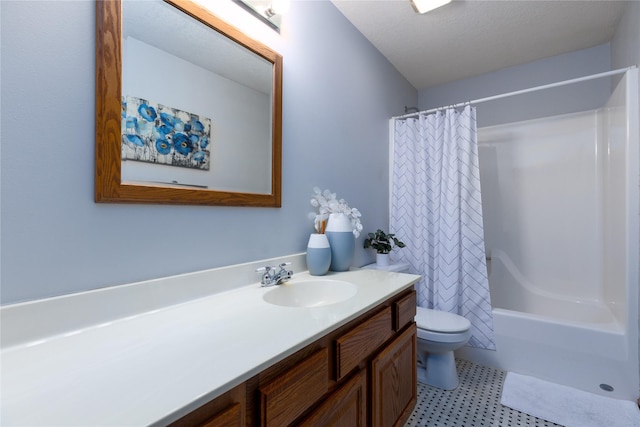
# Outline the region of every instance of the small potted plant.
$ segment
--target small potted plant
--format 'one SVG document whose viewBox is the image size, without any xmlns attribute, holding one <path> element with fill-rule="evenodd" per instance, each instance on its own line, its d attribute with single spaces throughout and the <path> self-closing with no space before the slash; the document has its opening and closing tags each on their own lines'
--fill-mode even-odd
<svg viewBox="0 0 640 427">
<path fill-rule="evenodd" d="M 389 266 L 389 253 L 394 247 L 403 248 L 406 246 L 403 242 L 396 238 L 394 234 L 388 234 L 379 228 L 375 233 L 368 233 L 368 237 L 364 240 L 364 249 L 371 248 L 376 249 L 376 264 L 380 266 Z"/>
</svg>

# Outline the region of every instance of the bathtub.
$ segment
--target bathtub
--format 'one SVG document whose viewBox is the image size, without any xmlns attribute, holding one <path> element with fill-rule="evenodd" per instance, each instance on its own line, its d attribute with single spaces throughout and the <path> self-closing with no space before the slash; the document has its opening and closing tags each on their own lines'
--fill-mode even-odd
<svg viewBox="0 0 640 427">
<path fill-rule="evenodd" d="M 586 327 L 590 330 L 599 330 L 605 332 L 623 332 L 623 327 L 607 304 L 600 299 L 571 296 L 546 291 L 527 281 L 504 251 L 493 251 L 492 258 L 487 260 L 492 308 L 506 312 L 515 312 L 528 313 L 530 318 L 562 324 L 579 328 Z"/>
<path fill-rule="evenodd" d="M 637 395 L 634 381 L 629 381 L 630 375 L 637 370 L 637 361 L 632 356 L 624 326 L 605 303 L 595 300 L 578 300 L 544 291 L 524 280 L 504 253 L 496 251 L 488 262 L 489 278 L 496 345 L 496 351 L 464 347 L 457 352 L 455 356 L 481 364 L 536 377 L 541 379 L 610 397 L 636 401 Z"/>
</svg>

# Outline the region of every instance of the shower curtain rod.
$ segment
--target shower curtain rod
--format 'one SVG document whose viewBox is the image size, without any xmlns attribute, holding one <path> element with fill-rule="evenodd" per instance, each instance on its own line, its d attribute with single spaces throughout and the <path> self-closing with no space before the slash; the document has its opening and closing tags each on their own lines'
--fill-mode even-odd
<svg viewBox="0 0 640 427">
<path fill-rule="evenodd" d="M 407 114 L 393 117 L 393 119 L 402 119 L 431 113 L 448 108 L 455 108 L 467 105 L 480 103 L 494 100 L 541 90 L 580 82 L 624 73 L 628 70 L 638 68 L 634 65 L 629 67 L 591 75 L 539 86 L 529 88 L 478 99 L 455 104 Z"/>
</svg>

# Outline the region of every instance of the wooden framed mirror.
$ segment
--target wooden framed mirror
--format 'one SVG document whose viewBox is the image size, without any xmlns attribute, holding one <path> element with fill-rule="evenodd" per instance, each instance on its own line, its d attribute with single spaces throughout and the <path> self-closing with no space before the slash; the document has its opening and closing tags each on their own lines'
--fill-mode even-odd
<svg viewBox="0 0 640 427">
<path fill-rule="evenodd" d="M 96 0 L 96 84 L 95 201 L 102 203 L 134 203 L 281 207 L 282 63 L 282 56 L 216 17 L 203 7 L 188 0 L 143 1 Z"/>
</svg>

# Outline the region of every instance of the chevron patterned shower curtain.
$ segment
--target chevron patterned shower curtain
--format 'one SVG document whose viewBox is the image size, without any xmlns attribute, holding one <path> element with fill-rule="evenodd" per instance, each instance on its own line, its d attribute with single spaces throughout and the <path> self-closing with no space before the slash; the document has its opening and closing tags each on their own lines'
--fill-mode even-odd
<svg viewBox="0 0 640 427">
<path fill-rule="evenodd" d="M 412 272 L 423 276 L 417 285 L 418 305 L 461 315 L 470 320 L 472 336 L 468 345 L 488 349 L 495 349 L 492 316 L 486 264 L 481 200 L 475 108 L 468 105 L 461 109 L 451 108 L 431 114 L 420 114 L 418 118 L 395 119 L 392 187 L 391 230 L 407 246 L 396 254 L 401 260 L 410 264 Z"/>
</svg>

